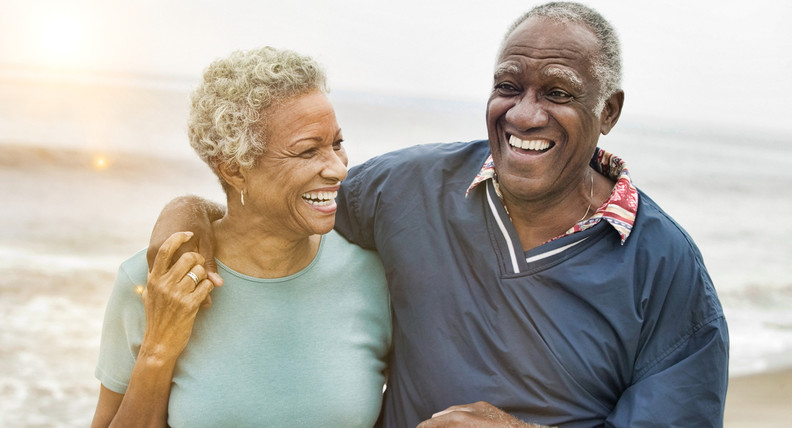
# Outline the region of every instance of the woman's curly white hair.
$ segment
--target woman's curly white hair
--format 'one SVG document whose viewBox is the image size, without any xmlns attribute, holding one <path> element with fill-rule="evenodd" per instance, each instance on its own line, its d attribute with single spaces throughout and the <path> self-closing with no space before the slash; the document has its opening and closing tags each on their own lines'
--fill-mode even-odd
<svg viewBox="0 0 792 428">
<path fill-rule="evenodd" d="M 294 97 L 317 90 L 327 93 L 326 76 L 321 66 L 311 58 L 292 51 L 265 47 L 258 49 L 232 52 L 228 57 L 213 61 L 204 72 L 202 82 L 191 94 L 191 110 L 188 125 L 188 134 L 191 146 L 216 174 L 220 164 L 225 163 L 237 168 L 251 168 L 267 147 L 268 124 L 266 110 Z"/>
</svg>

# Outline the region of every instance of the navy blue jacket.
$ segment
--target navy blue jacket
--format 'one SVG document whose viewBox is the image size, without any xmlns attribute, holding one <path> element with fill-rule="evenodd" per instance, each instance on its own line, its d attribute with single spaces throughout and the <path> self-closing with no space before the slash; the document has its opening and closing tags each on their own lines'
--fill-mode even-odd
<svg viewBox="0 0 792 428">
<path fill-rule="evenodd" d="M 418 146 L 386 154 L 352 169 L 340 192 L 336 229 L 354 243 L 379 251 L 385 267 L 393 303 L 394 331 L 389 380 L 382 417 L 385 427 L 411 427 L 451 405 L 488 401 L 520 419 L 531 422 L 568 427 L 721 426 L 728 373 L 728 332 L 722 309 L 698 249 L 688 235 L 646 195 L 640 192 L 638 213 L 632 233 L 622 246 L 618 233 L 605 222 L 587 230 L 550 242 L 524 254 L 516 233 L 500 202 L 492 204 L 492 184 L 478 186 L 466 199 L 465 192 L 489 154 L 488 141 Z M 529 264 L 526 258 L 565 247 L 572 243 L 578 244 Z"/>
</svg>

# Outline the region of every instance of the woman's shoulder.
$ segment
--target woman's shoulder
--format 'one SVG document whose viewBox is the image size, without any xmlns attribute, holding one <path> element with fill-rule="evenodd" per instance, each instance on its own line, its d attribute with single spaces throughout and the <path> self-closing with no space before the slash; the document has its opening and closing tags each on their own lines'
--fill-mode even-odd
<svg viewBox="0 0 792 428">
<path fill-rule="evenodd" d="M 109 304 L 116 305 L 125 306 L 131 301 L 140 301 L 140 294 L 147 283 L 148 267 L 146 256 L 146 250 L 142 249 L 124 261 L 119 266 L 111 294 Z"/>
<path fill-rule="evenodd" d="M 349 241 L 334 230 L 332 230 L 323 236 L 323 254 L 328 252 L 338 256 L 349 257 L 378 258 L 378 255 L 376 251 L 365 249 Z"/>
<path fill-rule="evenodd" d="M 146 249 L 142 249 L 121 263 L 118 272 L 119 277 L 127 279 L 133 282 L 138 282 L 142 281 L 145 284 L 148 272 L 148 265 L 146 257 Z"/>
<path fill-rule="evenodd" d="M 380 276 L 384 276 L 384 270 L 379 256 L 376 251 L 365 249 L 348 241 L 334 230 L 332 230 L 323 236 L 323 242 L 320 257 L 325 262 L 329 262 L 337 266 L 341 266 L 348 272 L 368 273 L 372 275 Z"/>
</svg>

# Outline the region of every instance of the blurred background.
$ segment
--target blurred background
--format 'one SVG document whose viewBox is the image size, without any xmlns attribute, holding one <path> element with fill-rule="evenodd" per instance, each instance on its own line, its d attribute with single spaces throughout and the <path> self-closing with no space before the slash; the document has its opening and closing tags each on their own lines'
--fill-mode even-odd
<svg viewBox="0 0 792 428">
<path fill-rule="evenodd" d="M 93 377 L 104 307 L 118 264 L 144 246 L 161 207 L 174 196 L 193 192 L 221 202 L 225 200 L 214 176 L 190 150 L 185 133 L 189 94 L 207 63 L 234 50 L 271 45 L 312 55 L 325 65 L 351 165 L 392 149 L 423 143 L 486 138 L 484 111 L 490 88 L 492 68 L 504 31 L 518 16 L 540 2 L 504 0 L 496 2 L 405 0 L 399 2 L 294 0 L 286 2 L 184 0 L 98 1 L 0 0 L 0 327 L 0 426 L 87 426 L 91 419 L 99 385 Z M 627 161 L 637 185 L 659 202 L 698 242 L 724 306 L 730 328 L 732 386 L 727 407 L 727 426 L 781 426 L 792 414 L 787 405 L 751 400 L 761 390 L 774 397 L 789 397 L 792 360 L 792 210 L 792 123 L 789 99 L 792 94 L 792 3 L 781 1 L 628 2 L 597 0 L 587 2 L 612 22 L 623 42 L 625 109 L 617 127 L 599 143 Z"/>
</svg>

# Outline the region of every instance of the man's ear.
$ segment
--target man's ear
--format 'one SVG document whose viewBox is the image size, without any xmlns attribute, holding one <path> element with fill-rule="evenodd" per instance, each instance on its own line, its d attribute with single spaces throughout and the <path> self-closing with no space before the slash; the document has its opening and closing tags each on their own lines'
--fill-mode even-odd
<svg viewBox="0 0 792 428">
<path fill-rule="evenodd" d="M 620 116 L 624 101 L 624 91 L 618 90 L 608 98 L 600 115 L 601 131 L 602 135 L 607 135 L 616 124 Z"/>
<path fill-rule="evenodd" d="M 247 177 L 243 170 L 235 163 L 232 164 L 227 162 L 223 162 L 218 167 L 218 172 L 221 178 L 238 192 L 242 192 L 247 186 Z"/>
</svg>

